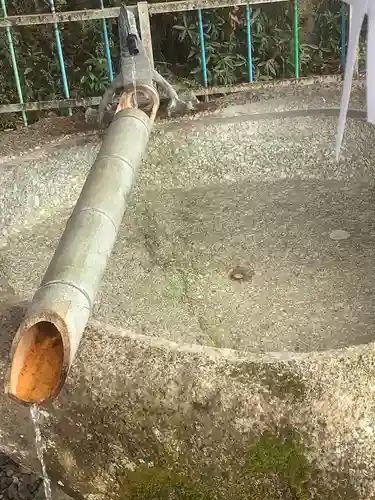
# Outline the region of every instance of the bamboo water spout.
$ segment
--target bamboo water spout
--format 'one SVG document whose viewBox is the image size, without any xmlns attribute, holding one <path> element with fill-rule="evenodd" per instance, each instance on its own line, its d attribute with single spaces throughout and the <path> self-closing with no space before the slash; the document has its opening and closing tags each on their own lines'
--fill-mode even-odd
<svg viewBox="0 0 375 500">
<path fill-rule="evenodd" d="M 45 275 L 16 334 L 10 353 L 10 365 L 6 382 L 6 391 L 9 396 L 25 404 L 42 403 L 57 396 L 63 385 L 75 356 L 83 333 L 90 315 L 95 297 L 100 285 L 104 271 L 114 245 L 138 166 L 146 149 L 154 118 L 159 105 L 159 97 L 150 80 L 145 83 L 144 72 L 142 82 L 136 89 L 143 96 L 144 110 L 133 108 L 135 99 L 133 86 L 125 91 L 118 106 L 115 117 L 108 130 L 100 150 L 88 176 Z"/>
</svg>

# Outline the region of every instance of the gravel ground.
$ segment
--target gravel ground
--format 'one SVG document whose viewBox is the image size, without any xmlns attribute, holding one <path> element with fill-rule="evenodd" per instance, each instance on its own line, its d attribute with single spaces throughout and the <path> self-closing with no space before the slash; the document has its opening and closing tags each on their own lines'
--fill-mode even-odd
<svg viewBox="0 0 375 500">
<path fill-rule="evenodd" d="M 16 463 L 7 456 L 3 454 L 0 454 L 0 500 L 30 500 L 36 497 L 41 486 L 41 479 L 33 473 L 31 473 Z"/>
</svg>

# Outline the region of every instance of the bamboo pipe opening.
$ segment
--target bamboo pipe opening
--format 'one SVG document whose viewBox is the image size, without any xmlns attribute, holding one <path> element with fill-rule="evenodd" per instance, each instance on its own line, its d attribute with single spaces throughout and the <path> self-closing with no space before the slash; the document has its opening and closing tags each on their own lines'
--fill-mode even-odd
<svg viewBox="0 0 375 500">
<path fill-rule="evenodd" d="M 58 329 L 53 323 L 46 321 L 39 321 L 23 332 L 15 349 L 12 361 L 9 384 L 9 395 L 26 404 L 40 403 L 51 398 L 57 390 L 63 375 L 64 357 L 64 348 L 62 336 Z"/>
</svg>

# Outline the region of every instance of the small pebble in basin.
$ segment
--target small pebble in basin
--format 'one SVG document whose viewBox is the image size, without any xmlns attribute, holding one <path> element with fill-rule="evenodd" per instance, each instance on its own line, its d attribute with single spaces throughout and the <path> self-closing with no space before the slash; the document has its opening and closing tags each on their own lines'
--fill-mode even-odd
<svg viewBox="0 0 375 500">
<path fill-rule="evenodd" d="M 330 235 L 329 235 L 332 240 L 340 241 L 341 240 L 345 240 L 349 238 L 350 237 L 350 233 L 344 230 L 338 229 L 331 231 Z"/>
</svg>

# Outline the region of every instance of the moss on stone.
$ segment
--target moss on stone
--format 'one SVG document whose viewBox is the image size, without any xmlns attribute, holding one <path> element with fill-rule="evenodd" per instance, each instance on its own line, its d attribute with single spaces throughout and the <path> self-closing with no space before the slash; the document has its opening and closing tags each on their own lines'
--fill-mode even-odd
<svg viewBox="0 0 375 500">
<path fill-rule="evenodd" d="M 300 500 L 306 500 L 310 494 L 309 489 L 312 470 L 306 458 L 303 445 L 299 441 L 298 436 L 291 432 L 286 431 L 282 434 L 267 433 L 262 436 L 249 447 L 246 459 L 242 467 L 238 464 L 227 462 L 228 470 L 223 471 L 220 467 L 216 468 L 214 463 L 210 468 L 210 473 L 189 466 L 189 474 L 181 463 L 175 463 L 171 458 L 155 466 L 140 465 L 136 470 L 127 473 L 120 492 L 120 498 L 131 500 L 208 500 L 215 498 L 222 500 L 275 500 L 280 498 L 280 491 L 285 499 Z M 238 470 L 235 474 L 236 480 L 229 480 L 228 471 L 233 468 Z"/>
<path fill-rule="evenodd" d="M 307 391 L 305 385 L 298 374 L 292 371 L 290 368 L 280 367 L 273 365 L 266 365 L 265 372 L 264 383 L 268 386 L 273 395 L 278 396 L 282 399 L 288 396 L 292 396 L 298 400 L 304 399 Z"/>
<path fill-rule="evenodd" d="M 120 500 L 279 500 L 307 500 L 311 498 L 318 500 L 343 500 L 347 498 L 358 500 L 358 494 L 353 488 L 347 487 L 348 481 L 345 477 L 340 479 L 336 489 L 328 490 L 320 472 L 307 460 L 304 446 L 301 442 L 297 433 L 288 429 L 265 433 L 248 446 L 247 453 L 244 462 L 234 455 L 221 462 L 214 461 L 204 466 L 195 462 L 193 458 L 181 457 L 181 461 L 177 461 L 166 454 L 157 465 L 140 464 L 135 471 L 127 471 L 125 475 L 118 477 L 120 488 L 116 496 Z"/>
<path fill-rule="evenodd" d="M 305 385 L 298 374 L 292 371 L 291 367 L 286 364 L 279 363 L 275 364 L 265 363 L 261 365 L 258 363 L 242 362 L 232 370 L 231 376 L 239 379 L 244 382 L 248 383 L 250 379 L 257 381 L 267 387 L 270 393 L 274 396 L 284 399 L 290 396 L 297 400 L 304 399 L 307 389 Z"/>
<path fill-rule="evenodd" d="M 165 287 L 163 291 L 163 294 L 166 299 L 171 299 L 172 301 L 176 301 L 180 299 L 183 295 L 184 293 L 184 287 L 182 283 L 181 284 L 181 280 L 174 276 L 171 276 L 166 282 Z"/>
<path fill-rule="evenodd" d="M 151 467 L 145 466 L 141 466 L 127 475 L 127 484 L 125 494 L 120 496 L 129 500 L 209 500 L 209 497 L 205 495 L 199 486 L 182 471 L 156 466 Z"/>
<path fill-rule="evenodd" d="M 256 475 L 260 478 L 275 475 L 283 486 L 290 494 L 291 497 L 296 500 L 304 500 L 309 498 L 308 482 L 311 475 L 311 467 L 305 455 L 304 448 L 294 433 L 288 432 L 280 436 L 267 433 L 260 437 L 250 448 L 246 462 L 247 473 L 251 477 Z"/>
</svg>

